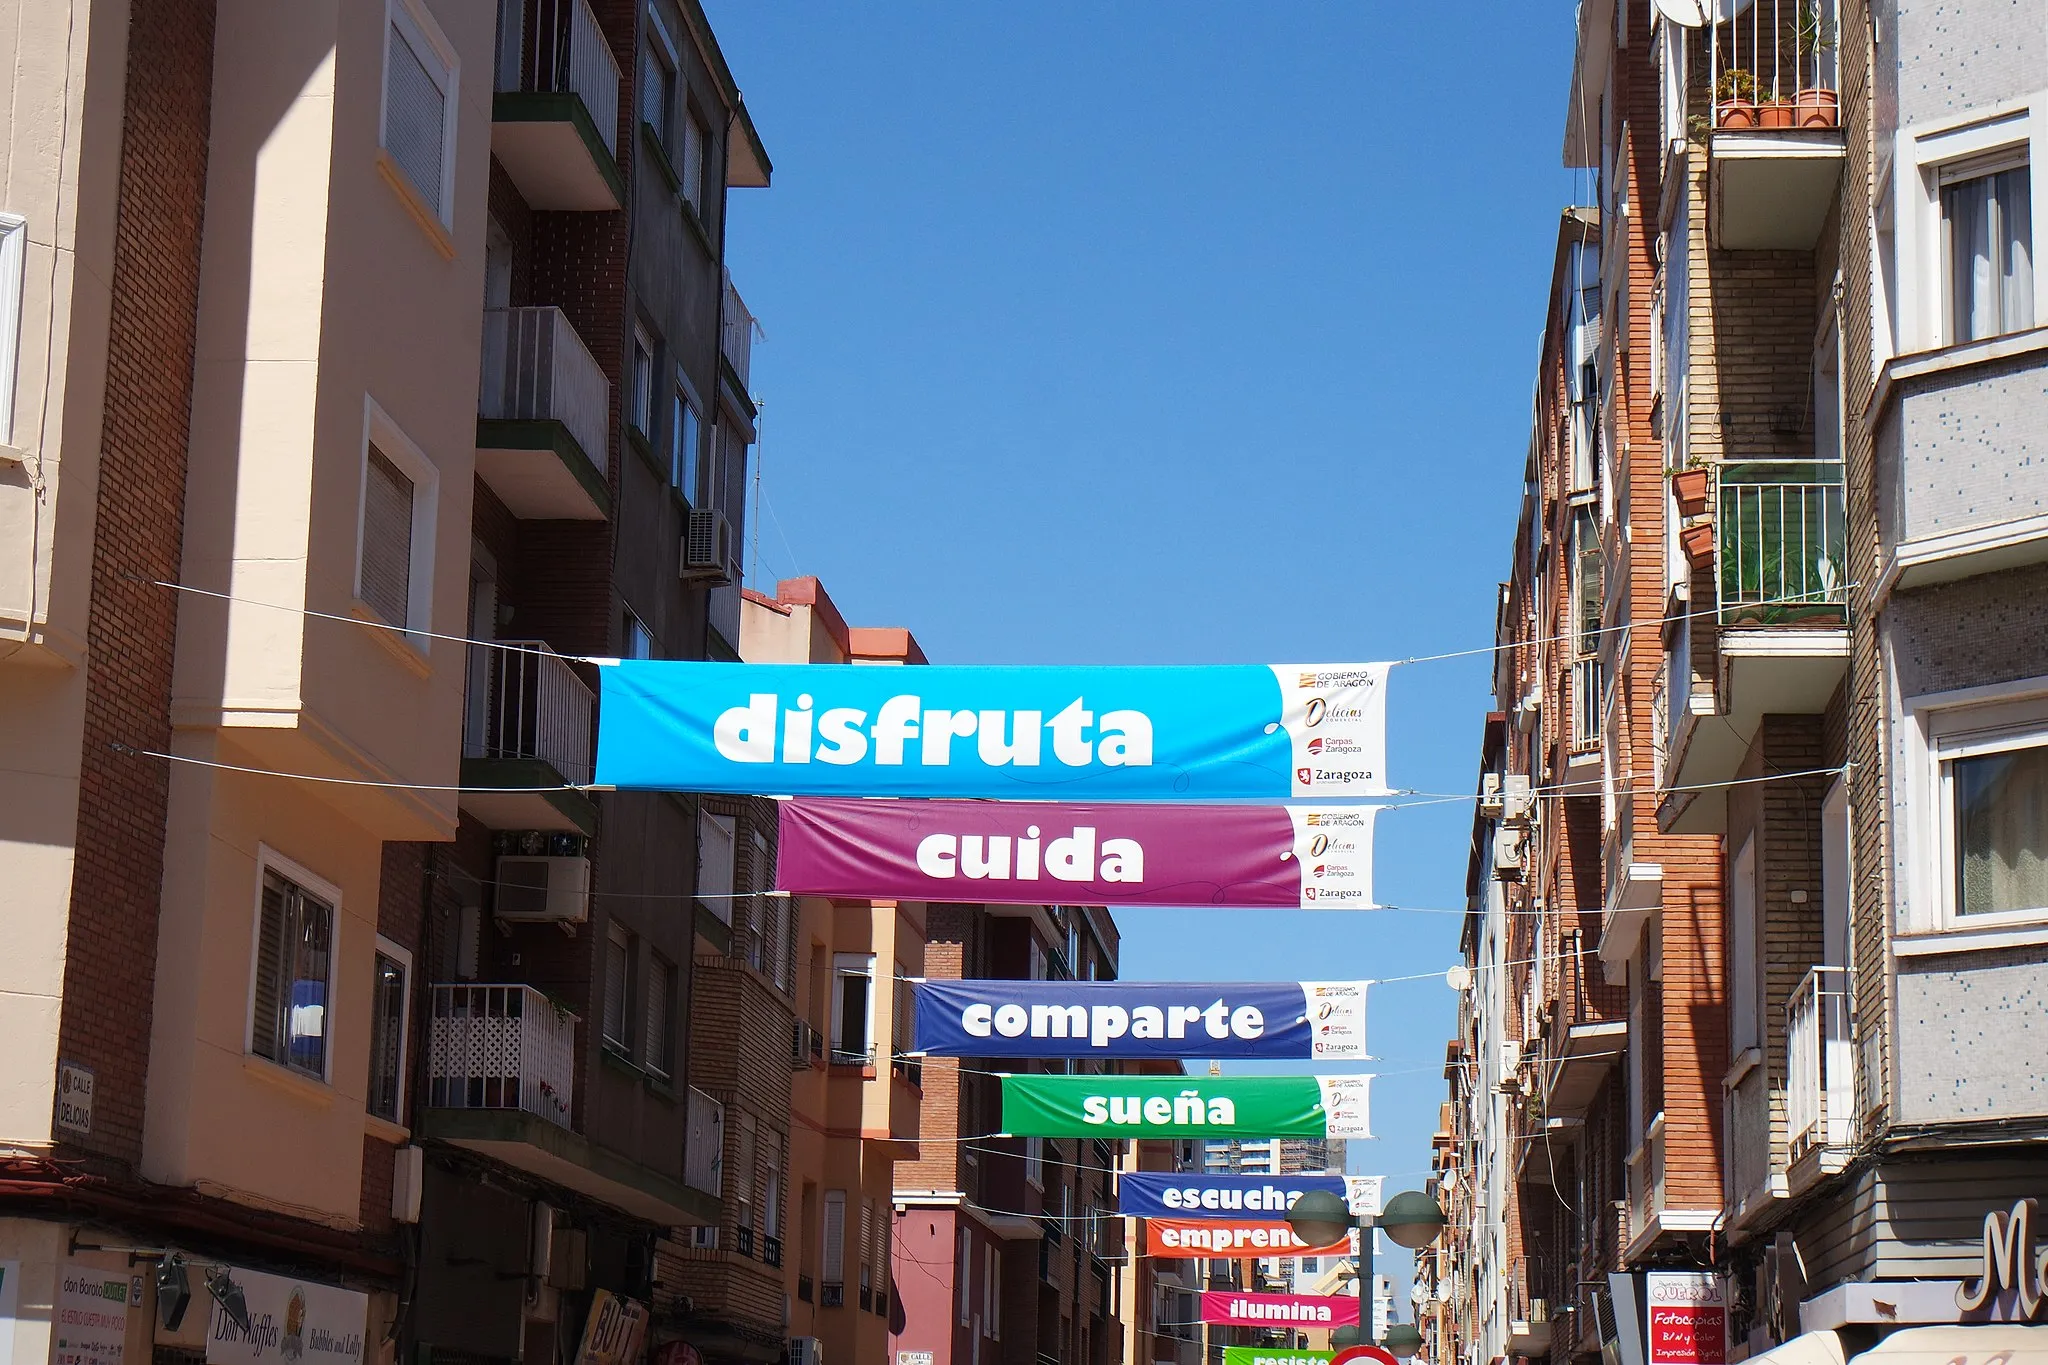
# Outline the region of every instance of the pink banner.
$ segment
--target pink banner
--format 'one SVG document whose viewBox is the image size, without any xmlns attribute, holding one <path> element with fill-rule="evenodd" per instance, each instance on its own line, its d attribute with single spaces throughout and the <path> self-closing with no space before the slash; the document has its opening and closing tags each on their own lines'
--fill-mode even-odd
<svg viewBox="0 0 2048 1365">
<path fill-rule="evenodd" d="M 1200 1320 L 1207 1324 L 1259 1327 L 1285 1326 L 1311 1329 L 1355 1325 L 1359 1322 L 1359 1300 L 1350 1296 L 1333 1297 L 1212 1292 L 1204 1292 L 1201 1297 Z"/>
<path fill-rule="evenodd" d="M 966 903 L 1215 906 L 1250 908 L 1371 908 L 1372 806 L 1246 806 L 1041 803 L 800 798 L 781 802 L 777 889 L 799 894 Z"/>
</svg>

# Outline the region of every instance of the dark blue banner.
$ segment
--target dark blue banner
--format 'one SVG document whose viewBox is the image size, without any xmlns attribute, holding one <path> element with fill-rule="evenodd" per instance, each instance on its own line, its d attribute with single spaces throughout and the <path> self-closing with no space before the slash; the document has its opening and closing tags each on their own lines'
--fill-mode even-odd
<svg viewBox="0 0 2048 1365">
<path fill-rule="evenodd" d="M 1019 980 L 931 980 L 915 983 L 917 1048 L 928 1055 L 997 1058 L 1243 1058 L 1365 1060 L 1365 982 L 1218 983 L 1140 983 Z"/>
<path fill-rule="evenodd" d="M 1246 1221 L 1279 1221 L 1300 1195 L 1316 1189 L 1346 1198 L 1346 1182 L 1341 1175 L 1296 1174 L 1279 1176 L 1211 1175 L 1140 1171 L 1130 1171 L 1118 1176 L 1119 1213 L 1125 1216 L 1182 1220 L 1215 1219 Z"/>
</svg>

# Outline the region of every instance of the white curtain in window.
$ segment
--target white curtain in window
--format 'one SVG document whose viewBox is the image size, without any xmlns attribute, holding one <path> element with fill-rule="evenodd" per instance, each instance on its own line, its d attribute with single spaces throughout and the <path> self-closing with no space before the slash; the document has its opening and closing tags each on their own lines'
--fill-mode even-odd
<svg viewBox="0 0 2048 1365">
<path fill-rule="evenodd" d="M 2048 747 L 2009 751 L 1956 760 L 1952 765 L 1957 847 L 1957 911 L 1962 915 L 2048 908 Z"/>
</svg>

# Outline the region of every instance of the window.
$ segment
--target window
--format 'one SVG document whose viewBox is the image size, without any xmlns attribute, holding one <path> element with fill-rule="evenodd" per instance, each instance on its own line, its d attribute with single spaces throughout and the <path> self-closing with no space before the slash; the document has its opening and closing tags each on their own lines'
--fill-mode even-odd
<svg viewBox="0 0 2048 1365">
<path fill-rule="evenodd" d="M 736 848 L 736 821 L 733 816 L 700 810 L 698 828 L 697 898 L 724 924 L 732 925 Z"/>
<path fill-rule="evenodd" d="M 823 1285 L 844 1286 L 844 1255 L 846 1190 L 827 1190 L 825 1194 L 821 1232 L 820 1279 Z M 830 1306 L 829 1301 L 821 1306 Z"/>
<path fill-rule="evenodd" d="M 670 460 L 672 484 L 693 507 L 703 505 L 703 494 L 700 484 L 702 473 L 702 428 L 696 405 L 679 384 L 672 397 L 671 446 Z"/>
<path fill-rule="evenodd" d="M 983 1333 L 992 1340 L 1000 1340 L 1000 1311 L 1001 1301 L 1000 1278 L 1000 1252 L 992 1242 L 984 1246 L 985 1261 L 984 1272 Z"/>
<path fill-rule="evenodd" d="M 429 646 L 434 528 L 438 481 L 436 469 L 375 404 L 366 402 L 366 426 L 361 480 L 355 594 L 359 601 L 386 624 L 407 630 L 407 642 L 424 654 Z"/>
<path fill-rule="evenodd" d="M 2036 917 L 2048 912 L 2048 747 L 2036 736 L 2021 744 L 1998 740 L 1951 747 L 1943 764 L 1946 816 L 1952 850 L 1952 910 L 1957 917 Z"/>
<path fill-rule="evenodd" d="M 18 349 L 25 273 L 26 219 L 16 214 L 0 213 L 0 443 L 13 443 L 12 419 L 16 386 Z"/>
<path fill-rule="evenodd" d="M 842 1065 L 865 1065 L 873 1060 L 872 1035 L 873 977 L 876 959 L 873 955 L 835 954 L 833 960 L 832 1063 Z"/>
<path fill-rule="evenodd" d="M 634 937 L 615 923 L 608 932 L 604 960 L 604 996 L 602 1006 L 602 1029 L 604 1042 L 621 1053 L 629 1052 L 627 1026 L 632 958 L 634 954 Z"/>
<path fill-rule="evenodd" d="M 970 1323 L 972 1248 L 970 1232 L 965 1226 L 956 1227 L 956 1310 L 958 1325 L 967 1327 Z"/>
<path fill-rule="evenodd" d="M 887 1203 L 883 1202 L 877 1207 L 874 1234 L 874 1281 L 877 1294 L 876 1311 L 885 1311 L 885 1300 L 890 1284 L 890 1256 L 891 1216 Z"/>
<path fill-rule="evenodd" d="M 872 1264 L 871 1254 L 874 1243 L 874 1202 L 872 1198 L 863 1198 L 861 1206 L 860 1237 L 857 1249 L 859 1258 L 858 1288 L 863 1308 L 872 1307 Z"/>
<path fill-rule="evenodd" d="M 636 325 L 634 329 L 629 375 L 628 421 L 644 439 L 652 436 L 652 384 L 655 348 L 653 341 L 644 329 Z"/>
<path fill-rule="evenodd" d="M 891 1050 L 894 1058 L 903 1058 L 915 1051 L 915 1013 L 913 993 L 907 983 L 911 972 L 902 964 L 898 962 L 895 966 L 895 979 L 891 984 L 890 995 L 892 1006 L 892 1031 Z"/>
<path fill-rule="evenodd" d="M 2030 171 L 2023 157 L 2015 165 L 2007 154 L 1940 169 L 1940 200 L 1943 234 L 1948 342 L 1954 344 L 2031 328 L 2034 324 Z"/>
<path fill-rule="evenodd" d="M 623 657 L 635 660 L 650 660 L 658 657 L 655 641 L 651 631 L 637 615 L 629 609 L 625 612 L 623 638 Z"/>
<path fill-rule="evenodd" d="M 1029 941 L 1028 966 L 1029 980 L 1045 980 L 1047 975 L 1047 957 L 1045 949 L 1034 936 Z"/>
<path fill-rule="evenodd" d="M 1024 1152 L 1025 1178 L 1032 1187 L 1043 1190 L 1044 1174 L 1043 1169 L 1044 1141 L 1042 1137 L 1033 1136 L 1024 1138 Z"/>
<path fill-rule="evenodd" d="M 658 954 L 653 954 L 650 959 L 646 997 L 646 1037 L 643 1058 L 646 1069 L 665 1079 L 674 1073 L 674 1022 L 676 1018 L 679 983 L 677 967 Z"/>
<path fill-rule="evenodd" d="M 259 885 L 249 1047 L 252 1054 L 325 1081 L 327 1073 L 331 1021 L 326 1011 L 330 999 L 338 891 L 265 849 L 259 851 Z"/>
<path fill-rule="evenodd" d="M 757 1122 L 753 1115 L 742 1113 L 740 1117 L 738 1148 L 732 1188 L 736 1209 L 736 1224 L 741 1233 L 740 1240 L 744 1251 L 755 1230 L 754 1187 L 758 1149 Z"/>
<path fill-rule="evenodd" d="M 683 194 L 690 207 L 702 218 L 706 214 L 708 169 L 711 135 L 707 126 L 693 107 L 686 111 L 684 134 L 683 163 L 680 168 Z"/>
<path fill-rule="evenodd" d="M 773 880 L 772 861 L 766 838 L 758 829 L 750 833 L 747 892 L 749 899 L 747 961 L 755 970 L 770 974 L 775 971 L 782 952 L 782 920 L 785 898 L 769 895 Z"/>
<path fill-rule="evenodd" d="M 786 1136 L 777 1133 L 769 1144 L 769 1161 L 765 1174 L 763 1194 L 761 1204 L 761 1227 L 764 1238 L 777 1238 L 781 1237 L 782 1193 L 783 1170 L 786 1159 Z"/>
<path fill-rule="evenodd" d="M 374 962 L 371 1009 L 371 1052 L 367 1110 L 373 1115 L 393 1123 L 402 1123 L 409 1003 L 410 953 L 379 935 Z"/>
<path fill-rule="evenodd" d="M 641 61 L 640 117 L 665 146 L 673 135 L 673 120 L 677 89 L 677 53 L 659 14 L 649 9 L 648 39 Z"/>
<path fill-rule="evenodd" d="M 1738 1064 L 1744 1051 L 1760 1045 L 1758 990 L 1757 937 L 1757 883 L 1753 840 L 1746 840 L 1729 862 L 1730 885 L 1728 966 L 1731 1049 Z"/>
<path fill-rule="evenodd" d="M 391 160 L 427 206 L 445 226 L 451 222 L 450 204 L 457 61 L 453 50 L 425 10 L 405 0 L 391 0 L 387 13 L 381 144 Z"/>
</svg>

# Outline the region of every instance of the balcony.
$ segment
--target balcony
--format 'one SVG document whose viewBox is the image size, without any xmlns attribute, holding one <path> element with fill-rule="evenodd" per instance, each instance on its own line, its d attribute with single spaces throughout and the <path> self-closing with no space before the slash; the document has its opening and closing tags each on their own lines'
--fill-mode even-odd
<svg viewBox="0 0 2048 1365">
<path fill-rule="evenodd" d="M 1570 730 L 1567 737 L 1562 789 L 1564 795 L 1598 795 L 1601 790 L 1602 728 L 1605 706 L 1605 691 L 1601 661 L 1598 657 L 1582 657 L 1571 663 L 1568 683 L 1569 697 Z"/>
<path fill-rule="evenodd" d="M 1583 1120 L 1608 1073 L 1619 1063 L 1627 1048 L 1627 1000 L 1625 987 L 1612 986 L 1593 970 L 1587 954 L 1573 946 L 1559 960 L 1560 975 L 1553 1039 L 1547 1048 L 1541 1072 L 1545 1121 Z"/>
<path fill-rule="evenodd" d="M 724 1108 L 720 1101 L 693 1087 L 688 1091 L 684 1182 L 691 1188 L 716 1199 L 722 1197 L 722 1172 L 724 1133 Z"/>
<path fill-rule="evenodd" d="M 1713 245 L 1727 250 L 1814 249 L 1832 203 L 1847 155 L 1839 113 L 1836 0 L 1755 0 L 1731 21 L 1710 29 L 1709 60 L 1711 107 L 1709 214 Z"/>
<path fill-rule="evenodd" d="M 1697 618 L 1674 629 L 1691 635 L 1668 653 L 1666 691 L 1682 687 L 1686 705 L 1673 710 L 1661 780 L 1670 790 L 1659 809 L 1660 826 L 1673 833 L 1716 833 L 1726 827 L 1726 783 L 1737 775 L 1766 714 L 1817 714 L 1824 710 L 1848 667 L 1846 547 L 1841 466 L 1835 461 L 1757 460 L 1722 465 L 1715 507 L 1715 576 L 1719 603 L 1713 622 Z M 1692 642 L 1711 633 L 1716 672 L 1711 693 L 1691 690 Z"/>
<path fill-rule="evenodd" d="M 1624 1258 L 1634 1260 L 1650 1247 L 1662 1232 L 1661 1219 L 1665 1202 L 1664 1175 L 1664 1116 L 1660 1113 L 1652 1119 L 1642 1143 L 1627 1159 L 1629 1228 Z"/>
<path fill-rule="evenodd" d="M 1551 1318 L 1549 1302 L 1542 1292 L 1547 1288 L 1540 1261 L 1531 1257 L 1516 1258 L 1510 1268 L 1507 1352 L 1512 1355 L 1545 1356 L 1550 1352 Z"/>
<path fill-rule="evenodd" d="M 1630 823 L 1633 819 L 1632 800 L 1623 799 L 1619 832 L 1609 835 L 1603 858 L 1603 885 L 1607 888 L 1601 935 L 1597 950 L 1607 981 L 1617 984 L 1625 980 L 1625 967 L 1638 949 L 1649 915 L 1662 907 L 1662 864 L 1635 861 Z"/>
<path fill-rule="evenodd" d="M 498 52 L 491 149 L 532 209 L 606 212 L 623 206 L 626 191 L 617 163 L 621 79 L 619 66 L 587 0 L 533 0 L 534 33 L 524 32 L 527 0 L 499 0 Z"/>
<path fill-rule="evenodd" d="M 1807 973 L 1787 1003 L 1787 1080 L 1785 1100 L 1789 1164 L 1788 1182 L 1792 1193 L 1798 1194 L 1821 1178 L 1844 1168 L 1848 1149 L 1854 1138 L 1854 1065 L 1846 969 L 1818 965 Z"/>
<path fill-rule="evenodd" d="M 507 641 L 471 646 L 460 808 L 493 829 L 595 832 L 595 808 L 589 797 L 578 791 L 546 789 L 588 784 L 592 779 L 595 697 L 569 663 L 541 641 Z"/>
<path fill-rule="evenodd" d="M 759 326 L 756 318 L 747 307 L 732 282 L 729 271 L 724 273 L 721 336 L 721 356 L 742 398 L 750 396 L 750 367 L 751 347 Z"/>
<path fill-rule="evenodd" d="M 605 520 L 612 510 L 608 473 L 611 384 L 563 313 L 554 307 L 488 308 L 484 313 L 476 472 L 515 516 L 528 520 Z"/>
<path fill-rule="evenodd" d="M 705 1222 L 706 1204 L 674 1182 L 588 1139 L 575 1128 L 574 1083 L 578 1017 L 524 983 L 432 985 L 426 1056 L 426 1093 L 419 1119 L 419 1135 L 466 1149 L 649 1221 L 675 1225 Z"/>
</svg>

